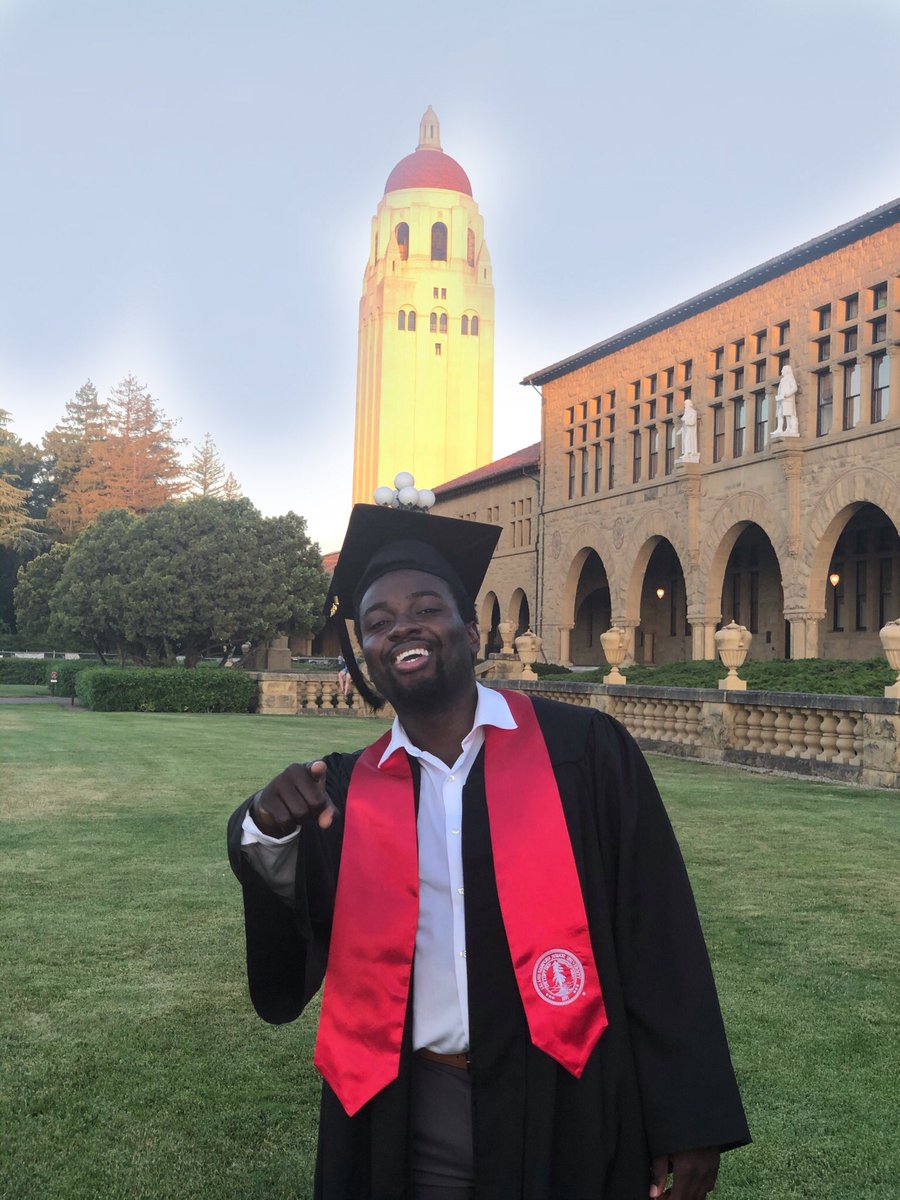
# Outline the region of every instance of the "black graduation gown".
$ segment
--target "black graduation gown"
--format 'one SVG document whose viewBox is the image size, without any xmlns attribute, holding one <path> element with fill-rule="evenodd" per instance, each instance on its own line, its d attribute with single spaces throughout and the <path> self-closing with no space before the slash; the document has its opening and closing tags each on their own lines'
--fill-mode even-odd
<svg viewBox="0 0 900 1200">
<path fill-rule="evenodd" d="M 632 738 L 615 720 L 593 711 L 535 698 L 535 709 L 556 775 L 582 887 L 609 1024 L 579 1081 L 531 1044 L 502 923 L 493 871 L 481 753 L 464 788 L 462 833 L 477 1200 L 642 1200 L 647 1194 L 651 1156 L 708 1146 L 732 1148 L 750 1140 L 732 1068 L 708 957 L 681 855 L 648 767 Z M 296 907 L 293 911 L 265 887 L 240 852 L 240 827 L 247 803 L 232 816 L 228 834 L 232 866 L 243 884 L 250 996 L 261 1017 L 276 1024 L 294 1019 L 320 986 L 326 962 L 343 821 L 326 830 L 304 829 L 298 862 Z M 410 1024 L 408 1020 L 399 1078 L 349 1119 L 328 1085 L 323 1085 L 315 1191 L 316 1200 L 405 1200 L 410 1194 L 407 1121 Z M 355 754 L 327 757 L 329 794 L 343 810 Z"/>
</svg>

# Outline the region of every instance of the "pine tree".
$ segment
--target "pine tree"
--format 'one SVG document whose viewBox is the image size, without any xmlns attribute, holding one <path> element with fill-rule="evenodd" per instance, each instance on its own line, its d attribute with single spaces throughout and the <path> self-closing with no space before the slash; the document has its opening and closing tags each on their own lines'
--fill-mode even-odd
<svg viewBox="0 0 900 1200">
<path fill-rule="evenodd" d="M 43 522 L 32 517 L 29 511 L 29 492 L 21 487 L 19 475 L 10 467 L 18 452 L 24 448 L 22 442 L 7 428 L 11 413 L 0 408 L 0 546 L 28 553 L 37 551 L 45 540 Z"/>
<path fill-rule="evenodd" d="M 186 471 L 186 476 L 189 482 L 190 496 L 210 496 L 219 497 L 223 495 L 226 485 L 224 468 L 211 435 L 207 432 L 202 443 L 195 447 L 194 455 Z"/>
<path fill-rule="evenodd" d="M 48 469 L 57 493 L 51 512 L 51 522 L 65 540 L 72 540 L 87 522 L 82 505 L 83 490 L 78 483 L 79 474 L 94 462 L 95 448 L 108 438 L 110 417 L 108 405 L 98 400 L 97 389 L 89 378 L 66 404 L 66 414 L 61 422 L 52 428 L 44 437 L 44 448 Z"/>
<path fill-rule="evenodd" d="M 233 473 L 229 472 L 222 489 L 222 498 L 228 500 L 235 500 L 242 498 L 242 491 Z"/>
<path fill-rule="evenodd" d="M 178 449 L 182 442 L 174 436 L 175 422 L 167 418 L 158 403 L 132 375 L 127 375 L 110 393 L 108 403 L 108 425 L 105 440 L 91 442 L 92 461 L 78 472 L 68 495 L 76 502 L 83 525 L 89 523 L 101 512 L 111 509 L 127 509 L 136 513 L 145 513 L 180 495 L 185 487 Z"/>
</svg>

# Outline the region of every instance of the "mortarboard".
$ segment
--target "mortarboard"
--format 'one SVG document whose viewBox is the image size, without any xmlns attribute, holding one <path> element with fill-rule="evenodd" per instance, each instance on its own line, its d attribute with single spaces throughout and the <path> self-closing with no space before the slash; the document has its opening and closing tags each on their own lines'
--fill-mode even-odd
<svg viewBox="0 0 900 1200">
<path fill-rule="evenodd" d="M 455 592 L 462 592 L 474 603 L 501 533 L 500 526 L 375 505 L 357 504 L 353 508 L 325 603 L 325 616 L 335 624 L 347 668 L 362 698 L 377 710 L 383 703 L 367 684 L 356 662 L 345 621 L 356 618 L 356 607 L 366 589 L 381 576 L 395 570 L 414 569 L 425 571 L 445 580 Z"/>
</svg>

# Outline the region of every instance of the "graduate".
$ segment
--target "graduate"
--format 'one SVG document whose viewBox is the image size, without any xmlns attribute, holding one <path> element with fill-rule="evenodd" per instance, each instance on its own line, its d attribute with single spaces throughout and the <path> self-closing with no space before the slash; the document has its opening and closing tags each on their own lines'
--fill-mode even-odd
<svg viewBox="0 0 900 1200">
<path fill-rule="evenodd" d="M 354 509 L 326 603 L 358 690 L 370 704 L 388 700 L 397 714 L 392 729 L 363 751 L 290 766 L 235 811 L 229 826 L 229 855 L 243 889 L 250 996 L 260 1016 L 273 1024 L 294 1020 L 325 982 L 315 1058 L 323 1083 L 315 1188 L 316 1200 L 642 1200 L 646 1197 L 701 1200 L 714 1188 L 720 1152 L 749 1142 L 705 945 L 682 858 L 646 761 L 625 728 L 602 713 L 477 684 L 475 599 L 499 536 L 499 526 L 357 504 Z M 345 622 L 353 619 L 369 682 L 356 663 Z"/>
</svg>

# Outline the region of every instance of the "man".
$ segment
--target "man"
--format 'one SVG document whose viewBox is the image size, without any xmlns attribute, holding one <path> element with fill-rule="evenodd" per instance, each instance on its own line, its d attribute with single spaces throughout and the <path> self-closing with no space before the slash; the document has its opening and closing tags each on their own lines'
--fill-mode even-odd
<svg viewBox="0 0 900 1200">
<path fill-rule="evenodd" d="M 323 1200 L 636 1200 L 645 1196 L 700 1200 L 714 1187 L 720 1150 L 749 1141 L 703 941 L 681 857 L 645 761 L 624 728 L 599 713 L 477 686 L 473 668 L 478 641 L 473 603 L 499 532 L 498 527 L 356 506 L 329 597 L 339 621 L 351 611 L 371 681 L 397 712 L 393 730 L 363 752 L 289 767 L 233 814 L 229 834 L 231 862 L 244 888 L 250 994 L 260 1015 L 275 1023 L 294 1019 L 319 988 L 328 965 L 315 1061 L 324 1077 L 315 1195 Z"/>
</svg>

